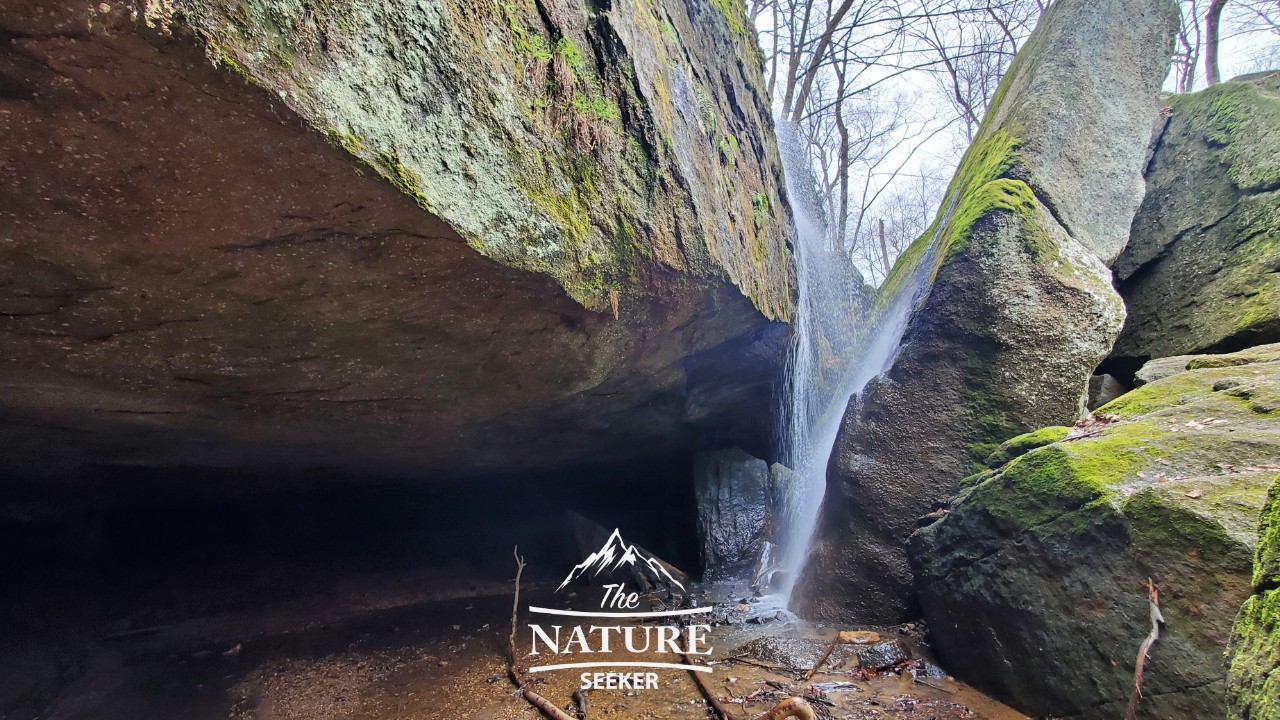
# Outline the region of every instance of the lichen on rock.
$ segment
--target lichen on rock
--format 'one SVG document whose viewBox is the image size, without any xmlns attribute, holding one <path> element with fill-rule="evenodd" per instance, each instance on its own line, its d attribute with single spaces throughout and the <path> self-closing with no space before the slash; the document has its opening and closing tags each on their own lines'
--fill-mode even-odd
<svg viewBox="0 0 1280 720">
<path fill-rule="evenodd" d="M 1115 265 L 1116 278 L 1131 313 L 1113 354 L 1131 361 L 1201 352 L 1218 352 L 1280 340 L 1280 159 L 1280 73 L 1237 79 L 1200 92 L 1172 97 L 1146 177 L 1147 195 L 1133 223 L 1130 244 Z"/>
<path fill-rule="evenodd" d="M 1280 411 L 1254 400 L 1280 391 L 1280 360 L 1262 358 L 1255 362 L 1194 369 L 1150 383 L 1097 410 L 1097 420 L 1067 436 L 1031 450 L 968 482 L 941 520 L 919 531 L 910 542 L 917 590 L 938 651 L 962 677 L 1032 713 L 1075 718 L 1118 717 L 1130 692 L 1137 648 L 1149 630 L 1145 584 L 1149 577 L 1161 591 L 1161 608 L 1167 621 L 1145 669 L 1145 695 L 1138 717 L 1172 720 L 1220 716 L 1226 700 L 1226 674 L 1221 662 L 1235 612 L 1248 595 L 1258 516 L 1276 474 L 1274 459 L 1280 455 Z"/>
<path fill-rule="evenodd" d="M 770 319 L 789 318 L 791 293 L 784 239 L 780 174 L 755 41 L 732 29 L 735 14 L 741 27 L 741 3 L 707 4 L 617 2 L 604 11 L 552 0 L 510 0 L 474 3 L 457 0 L 356 2 L 352 0 L 183 0 L 180 13 L 203 36 L 211 57 L 272 92 L 332 141 L 358 157 L 450 225 L 478 251 L 508 266 L 549 274 L 579 303 L 601 311 L 617 298 L 659 292 L 662 273 L 729 278 Z M 690 63 L 690 59 L 737 57 L 720 71 Z"/>
</svg>

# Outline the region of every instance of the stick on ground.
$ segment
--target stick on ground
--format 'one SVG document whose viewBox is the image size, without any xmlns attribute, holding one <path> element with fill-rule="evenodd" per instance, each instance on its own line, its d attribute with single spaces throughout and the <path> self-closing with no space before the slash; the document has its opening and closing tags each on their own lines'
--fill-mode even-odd
<svg viewBox="0 0 1280 720">
<path fill-rule="evenodd" d="M 1159 607 L 1159 592 L 1149 577 L 1148 586 L 1151 627 L 1150 632 L 1141 645 L 1137 657 L 1132 690 L 1125 713 L 1125 720 L 1136 720 L 1138 704 L 1142 696 L 1143 672 L 1148 653 L 1159 637 L 1161 624 L 1165 622 Z"/>
<path fill-rule="evenodd" d="M 518 555 L 518 548 L 514 548 L 513 552 L 517 565 L 509 641 L 509 669 L 510 675 L 524 699 L 547 716 L 555 720 L 576 720 L 557 707 L 541 695 L 530 689 L 526 680 L 518 667 L 515 640 L 521 575 L 525 565 L 522 557 Z"/>
<path fill-rule="evenodd" d="M 691 669 L 690 672 L 704 698 L 711 704 L 719 720 L 734 720 L 727 709 L 704 682 L 699 672 Z M 681 658 L 686 665 L 692 665 L 692 662 L 687 654 L 681 652 Z"/>
<path fill-rule="evenodd" d="M 826 647 L 822 655 L 811 669 L 805 674 L 804 678 L 806 681 L 811 680 L 820 667 L 827 661 L 839 641 L 839 635 L 837 634 Z"/>
</svg>

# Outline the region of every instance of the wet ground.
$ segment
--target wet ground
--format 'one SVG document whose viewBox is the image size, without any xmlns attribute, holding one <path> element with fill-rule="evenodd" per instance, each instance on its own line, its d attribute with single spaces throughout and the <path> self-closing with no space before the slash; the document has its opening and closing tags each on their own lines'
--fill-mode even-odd
<svg viewBox="0 0 1280 720">
<path fill-rule="evenodd" d="M 436 590 L 438 578 L 424 576 L 376 582 L 330 595 L 155 626 L 116 625 L 63 631 L 58 637 L 34 637 L 0 652 L 4 673 L 0 694 L 4 720 L 110 720 L 215 719 L 293 720 L 469 718 L 473 720 L 533 718 L 538 715 L 515 692 L 505 668 L 512 599 L 509 588 L 494 582 L 475 584 L 456 578 L 449 593 Z M 909 669 L 867 674 L 844 645 L 810 683 L 785 664 L 807 665 L 835 631 L 781 619 L 761 624 L 741 620 L 774 612 L 755 607 L 743 613 L 732 598 L 720 613 L 736 622 L 715 627 L 709 639 L 715 671 L 705 676 L 708 686 L 742 717 L 753 717 L 792 693 L 813 697 L 812 685 L 827 688 L 816 700 L 823 718 L 979 718 L 1005 720 L 1024 717 L 952 680 Z M 708 706 L 687 670 L 657 670 L 657 690 L 592 690 L 587 693 L 588 717 L 697 719 L 709 718 Z M 562 670 L 534 674 L 536 690 L 562 707 L 571 708 L 582 670 Z M 528 643 L 526 603 L 555 603 L 550 583 L 542 582 L 524 589 L 518 646 L 523 653 Z M 673 660 L 650 653 L 628 659 Z M 909 633 L 900 636 L 909 646 L 917 639 Z"/>
<path fill-rule="evenodd" d="M 159 485 L 112 505 L 97 496 L 84 495 L 94 511 L 52 520 L 19 506 L 1 504 L 0 550 L 0 720 L 532 720 L 539 716 L 517 693 L 506 672 L 515 544 L 526 557 L 517 648 L 529 651 L 528 606 L 596 608 L 591 587 L 574 598 L 552 592 L 566 571 L 585 557 L 569 533 L 562 509 L 574 504 L 669 560 L 690 568 L 692 521 L 668 509 L 689 507 L 689 501 L 635 491 L 619 504 L 619 483 L 570 487 L 562 498 L 523 480 L 495 488 L 494 484 L 432 490 L 359 487 L 325 496 L 313 490 L 182 503 L 156 500 Z M 852 650 L 842 647 L 810 684 L 798 678 L 837 630 L 774 619 L 777 611 L 742 588 L 720 586 L 698 592 L 697 605 L 717 607 L 710 643 L 715 670 L 705 677 L 711 691 L 731 704 L 736 718 L 754 717 L 788 694 L 803 694 L 815 684 L 829 683 L 824 718 L 1015 718 L 1023 717 L 923 666 L 871 673 L 855 667 Z M 688 671 L 663 669 L 654 690 L 593 690 L 586 693 L 590 718 L 709 718 L 708 706 Z M 538 691 L 559 706 L 570 707 L 582 670 L 531 673 Z M 595 487 L 608 490 L 589 506 L 583 500 Z M 919 639 L 910 631 L 901 637 L 909 647 Z M 644 653 L 637 660 L 673 660 Z"/>
</svg>

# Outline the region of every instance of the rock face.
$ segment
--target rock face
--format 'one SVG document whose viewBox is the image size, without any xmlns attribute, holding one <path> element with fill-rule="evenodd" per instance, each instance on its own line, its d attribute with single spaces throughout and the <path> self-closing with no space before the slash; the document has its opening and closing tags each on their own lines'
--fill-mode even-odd
<svg viewBox="0 0 1280 720">
<path fill-rule="evenodd" d="M 1280 716 L 1280 477 L 1277 477 L 1262 515 L 1253 575 L 1254 594 L 1246 601 L 1237 619 L 1231 644 L 1229 673 L 1230 717 L 1236 720 L 1277 720 Z"/>
<path fill-rule="evenodd" d="M 1202 92 L 1173 97 L 1148 170 L 1146 198 L 1133 223 L 1130 244 L 1113 268 L 1129 312 L 1128 320 L 1113 355 L 1131 361 L 1192 353 L 1234 350 L 1280 338 L 1280 73 L 1226 82 Z"/>
<path fill-rule="evenodd" d="M 467 473 L 584 463 L 768 440 L 767 407 L 785 341 L 790 298 L 777 156 L 755 48 L 736 2 L 612 3 L 607 11 L 573 3 L 225 1 L 153 2 L 136 22 L 125 3 L 0 1 L 0 158 L 0 445 L 0 468 L 8 478 L 66 477 L 88 468 L 205 466 L 225 468 Z"/>
<path fill-rule="evenodd" d="M 945 516 L 912 537 L 911 550 L 920 601 L 937 650 L 956 674 L 1036 716 L 1119 718 L 1130 691 L 1137 648 L 1150 629 L 1146 585 L 1148 577 L 1158 586 L 1165 623 L 1145 669 L 1145 694 L 1138 717 L 1166 720 L 1221 717 L 1226 701 L 1226 674 L 1222 659 L 1236 611 L 1248 595 L 1258 516 L 1276 474 L 1275 458 L 1280 457 L 1280 357 L 1272 353 L 1253 364 L 1213 363 L 1144 385 L 1100 409 L 1094 420 L 1056 443 L 1012 443 L 1039 446 L 969 480 Z"/>
<path fill-rule="evenodd" d="M 1178 14 L 1167 0 L 1086 2 L 1073 0 L 1053 3 L 1011 67 L 975 141 L 963 159 L 936 225 L 904 254 L 880 292 L 882 308 L 922 275 L 928 283 L 907 328 L 896 364 L 851 401 L 829 468 L 827 499 L 814 552 L 798 590 L 802 612 L 865 623 L 898 623 L 911 614 L 911 573 L 903 546 L 917 518 L 933 509 L 1005 439 L 1040 426 L 1075 422 L 1082 409 L 1088 378 L 1118 334 L 1125 313 L 1104 264 L 1118 253 L 1142 196 L 1141 169 Z"/>
<path fill-rule="evenodd" d="M 738 449 L 702 454 L 695 458 L 694 487 L 697 506 L 697 524 L 704 574 L 710 577 L 746 577 L 753 569 L 766 543 L 773 538 L 774 522 L 771 471 L 767 463 Z"/>
</svg>

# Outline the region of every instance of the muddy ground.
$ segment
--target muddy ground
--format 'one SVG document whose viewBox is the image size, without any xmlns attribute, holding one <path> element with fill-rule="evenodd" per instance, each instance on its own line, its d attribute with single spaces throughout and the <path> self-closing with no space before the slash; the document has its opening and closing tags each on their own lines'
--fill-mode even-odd
<svg viewBox="0 0 1280 720">
<path fill-rule="evenodd" d="M 198 498 L 184 505 L 129 498 L 118 510 L 43 520 L 35 505 L 10 505 L 0 533 L 0 720 L 444 720 L 529 719 L 538 715 L 517 695 L 505 669 L 512 600 L 513 544 L 528 558 L 521 604 L 519 648 L 528 652 L 527 605 L 581 605 L 583 600 L 552 592 L 566 571 L 584 557 L 568 536 L 561 512 L 565 501 L 523 481 L 496 490 L 492 487 L 427 492 L 357 488 L 325 498 L 312 491 L 214 502 Z M 720 586 L 699 592 L 698 603 L 718 606 L 716 617 L 734 622 L 715 627 L 710 639 L 716 665 L 706 681 L 719 697 L 755 700 L 734 706 L 739 717 L 758 715 L 781 696 L 806 690 L 793 670 L 764 668 L 787 661 L 767 651 L 723 663 L 759 637 L 776 637 L 800 644 L 793 664 L 803 665 L 836 630 L 787 621 L 747 622 L 774 613 L 745 589 Z M 915 682 L 907 672 L 864 677 L 846 660 L 813 680 L 852 684 L 830 694 L 830 718 L 979 718 L 1007 720 L 1023 717 L 944 677 Z M 660 670 L 657 690 L 588 692 L 590 718 L 708 718 L 708 708 L 687 670 Z M 612 527 L 635 528 L 634 540 L 688 567 L 690 543 L 680 533 L 693 525 L 683 517 L 655 513 L 638 502 L 618 503 L 612 491 L 597 504 L 596 513 Z M 537 673 L 537 689 L 561 707 L 569 706 L 581 671 Z M 659 510 L 689 505 L 662 500 Z M 110 504 L 86 494 L 96 509 Z M 750 611 L 732 611 L 745 598 Z M 619 506 L 632 513 L 608 516 Z"/>
</svg>

